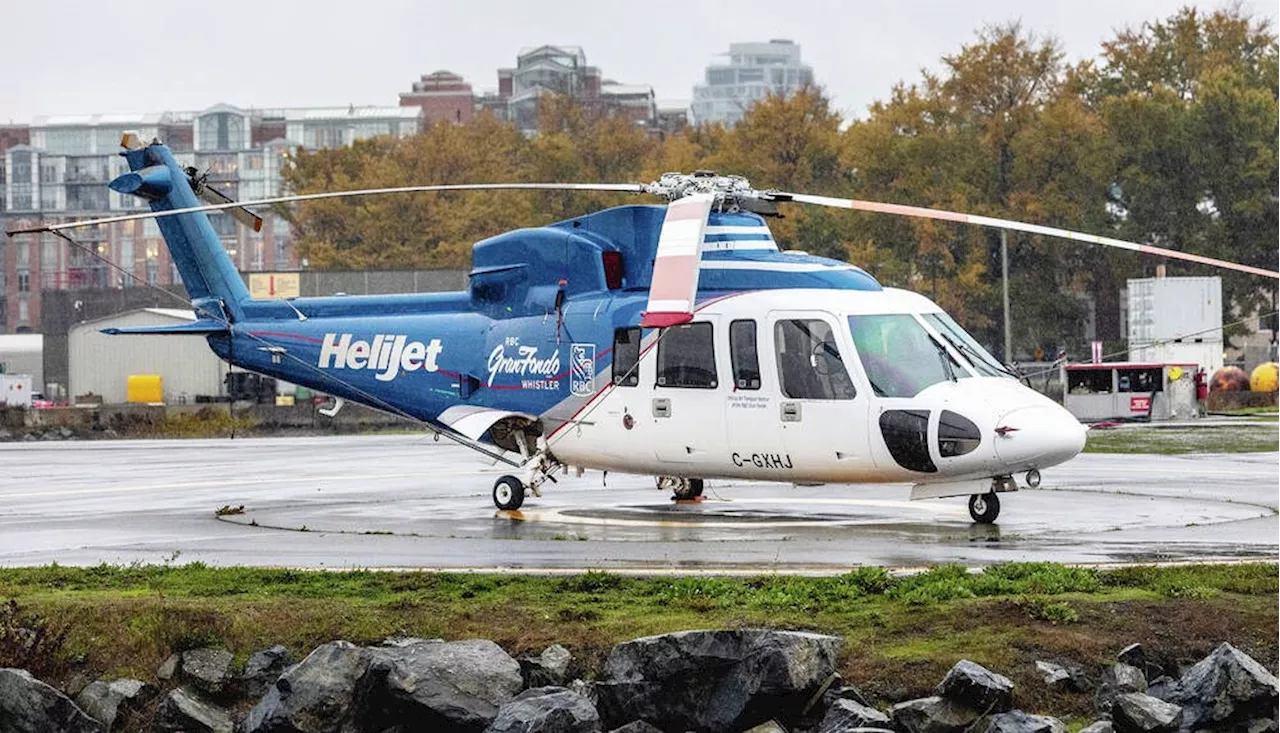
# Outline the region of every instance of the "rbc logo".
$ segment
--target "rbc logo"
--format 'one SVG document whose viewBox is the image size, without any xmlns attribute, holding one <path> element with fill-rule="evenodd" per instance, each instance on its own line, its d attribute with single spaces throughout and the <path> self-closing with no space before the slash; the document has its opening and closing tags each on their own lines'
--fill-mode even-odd
<svg viewBox="0 0 1280 733">
<path fill-rule="evenodd" d="M 570 378 L 571 394 L 578 396 L 589 396 L 593 394 L 593 384 L 595 372 L 594 364 L 596 352 L 596 344 L 588 344 L 572 343 L 570 353 Z"/>
</svg>

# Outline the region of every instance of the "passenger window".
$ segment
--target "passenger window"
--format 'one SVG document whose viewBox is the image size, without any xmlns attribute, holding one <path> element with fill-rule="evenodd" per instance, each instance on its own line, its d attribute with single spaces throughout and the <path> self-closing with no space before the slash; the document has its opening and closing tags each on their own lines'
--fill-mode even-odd
<svg viewBox="0 0 1280 733">
<path fill-rule="evenodd" d="M 761 384 L 756 335 L 756 322 L 752 320 L 735 320 L 730 325 L 730 345 L 735 386 L 739 390 L 758 390 Z"/>
<path fill-rule="evenodd" d="M 715 388 L 718 384 L 717 380 L 713 344 L 713 331 L 711 323 L 701 322 L 681 325 L 668 328 L 659 336 L 658 353 L 658 373 L 657 384 L 664 387 Z"/>
<path fill-rule="evenodd" d="M 819 319 L 788 319 L 775 322 L 775 339 L 779 376 L 782 392 L 787 397 L 795 399 L 845 400 L 855 397 L 855 390 L 836 343 L 833 331 L 828 323 Z"/>
<path fill-rule="evenodd" d="M 612 384 L 620 386 L 636 386 L 639 382 L 639 371 L 638 364 L 640 352 L 641 328 L 624 328 L 615 330 L 615 336 L 613 348 L 612 375 Z"/>
</svg>

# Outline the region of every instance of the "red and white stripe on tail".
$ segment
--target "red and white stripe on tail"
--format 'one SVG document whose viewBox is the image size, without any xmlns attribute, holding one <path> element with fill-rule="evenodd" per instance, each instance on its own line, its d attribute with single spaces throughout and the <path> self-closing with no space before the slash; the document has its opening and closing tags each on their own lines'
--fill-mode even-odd
<svg viewBox="0 0 1280 733">
<path fill-rule="evenodd" d="M 660 234 L 650 289 L 648 305 L 641 322 L 641 326 L 659 328 L 683 324 L 692 320 L 696 294 L 701 253 L 708 215 L 714 200 L 714 194 L 695 194 L 672 202 L 668 206 Z"/>
</svg>

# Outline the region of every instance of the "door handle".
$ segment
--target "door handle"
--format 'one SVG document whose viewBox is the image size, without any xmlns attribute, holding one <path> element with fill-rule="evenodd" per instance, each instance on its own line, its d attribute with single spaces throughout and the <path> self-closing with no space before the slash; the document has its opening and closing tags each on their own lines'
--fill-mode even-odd
<svg viewBox="0 0 1280 733">
<path fill-rule="evenodd" d="M 782 402 L 780 406 L 782 422 L 800 422 L 802 414 L 801 409 L 801 404 L 797 402 Z"/>
<path fill-rule="evenodd" d="M 655 418 L 666 418 L 671 416 L 671 406 L 669 398 L 654 398 L 652 402 L 652 413 Z"/>
</svg>

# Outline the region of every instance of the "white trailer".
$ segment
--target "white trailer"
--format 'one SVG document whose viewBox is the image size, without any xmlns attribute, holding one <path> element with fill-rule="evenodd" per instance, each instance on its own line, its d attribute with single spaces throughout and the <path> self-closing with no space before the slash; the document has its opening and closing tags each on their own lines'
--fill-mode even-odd
<svg viewBox="0 0 1280 733">
<path fill-rule="evenodd" d="M 30 409 L 32 404 L 33 382 L 31 375 L 21 374 L 0 374 L 0 403 L 10 407 L 21 407 Z"/>
</svg>

